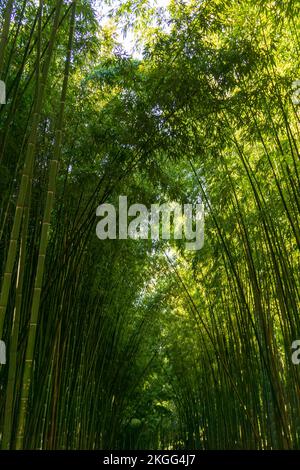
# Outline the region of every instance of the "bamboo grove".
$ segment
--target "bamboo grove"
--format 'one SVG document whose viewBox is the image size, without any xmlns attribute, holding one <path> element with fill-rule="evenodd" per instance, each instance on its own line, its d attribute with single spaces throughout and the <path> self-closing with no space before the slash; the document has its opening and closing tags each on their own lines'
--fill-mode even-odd
<svg viewBox="0 0 300 470">
<path fill-rule="evenodd" d="M 110 23 L 100 23 L 96 2 L 84 0 L 0 0 L 0 79 L 6 84 L 6 103 L 0 106 L 0 338 L 6 344 L 6 363 L 0 366 L 0 443 L 2 449 L 296 449 L 300 447 L 300 366 L 292 362 L 292 343 L 300 338 L 299 295 L 300 194 L 299 135 L 300 104 L 292 84 L 299 79 L 299 3 L 291 1 L 215 0 L 170 1 L 167 9 L 156 9 L 143 0 L 113 2 L 114 12 Z M 131 201 L 150 205 L 155 202 L 177 201 L 182 204 L 202 199 L 205 209 L 205 241 L 201 251 L 186 251 L 183 240 L 99 240 L 96 236 L 96 207 L 103 202 L 115 204 L 122 193 Z M 138 57 L 126 53 L 118 37 L 117 27 L 133 24 L 143 52 Z"/>
</svg>

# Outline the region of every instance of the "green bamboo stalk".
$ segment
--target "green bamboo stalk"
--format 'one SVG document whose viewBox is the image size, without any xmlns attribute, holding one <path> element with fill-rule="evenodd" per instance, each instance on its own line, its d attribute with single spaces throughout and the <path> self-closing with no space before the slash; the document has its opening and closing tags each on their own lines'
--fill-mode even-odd
<svg viewBox="0 0 300 470">
<path fill-rule="evenodd" d="M 26 352 L 21 395 L 21 404 L 18 421 L 16 444 L 16 449 L 22 449 L 24 444 L 24 435 L 25 431 L 27 410 L 32 374 L 32 366 L 33 362 L 40 300 L 48 241 L 48 233 L 51 220 L 51 214 L 54 202 L 56 186 L 56 178 L 61 151 L 64 113 L 68 84 L 75 23 L 76 1 L 74 1 L 72 10 L 69 39 L 61 97 L 60 108 L 55 136 L 55 141 L 53 153 L 53 158 L 50 163 L 48 186 L 42 226 L 37 267 L 30 320 Z"/>
<path fill-rule="evenodd" d="M 57 29 L 59 23 L 60 11 L 62 4 L 62 0 L 57 0 L 56 13 L 50 38 L 47 56 L 44 63 L 41 79 L 37 81 L 36 95 L 31 130 L 28 142 L 24 165 L 16 207 L 13 225 L 12 229 L 4 272 L 0 298 L 0 337 L 2 337 L 5 317 L 9 295 L 11 285 L 11 281 L 17 253 L 18 242 L 24 205 L 27 192 L 27 187 L 33 172 L 34 158 L 40 117 L 48 72 L 52 55 Z M 41 15 L 43 3 L 41 0 L 40 5 Z M 37 67 L 37 74 L 39 77 L 39 64 Z"/>
<path fill-rule="evenodd" d="M 15 388 L 17 368 L 17 354 L 19 335 L 19 330 L 21 310 L 22 300 L 22 295 L 26 257 L 26 241 L 29 219 L 29 208 L 28 204 L 30 200 L 31 190 L 31 184 L 28 187 L 28 194 L 24 208 L 21 237 L 20 248 L 20 253 L 18 265 L 18 271 L 16 287 L 16 298 L 13 321 L 11 332 L 11 338 L 9 346 L 8 378 L 6 390 L 6 398 L 4 414 L 3 434 L 1 446 L 5 450 L 10 449 L 11 445 L 12 426 L 15 408 L 15 403 L 16 399 L 15 394 Z"/>
</svg>

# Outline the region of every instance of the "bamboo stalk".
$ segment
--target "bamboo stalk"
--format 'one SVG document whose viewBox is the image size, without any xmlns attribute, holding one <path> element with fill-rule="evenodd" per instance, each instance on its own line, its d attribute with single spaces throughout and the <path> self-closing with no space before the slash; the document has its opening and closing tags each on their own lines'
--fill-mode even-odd
<svg viewBox="0 0 300 470">
<path fill-rule="evenodd" d="M 41 293 L 48 241 L 48 233 L 51 220 L 51 214 L 54 202 L 56 183 L 56 178 L 61 151 L 62 139 L 62 132 L 64 112 L 68 83 L 75 23 L 76 1 L 74 1 L 72 10 L 69 39 L 61 97 L 60 106 L 55 137 L 55 142 L 53 152 L 53 157 L 50 163 L 48 186 L 40 241 L 37 267 L 32 304 L 26 352 L 21 398 L 21 406 L 18 419 L 18 424 L 16 448 L 23 449 L 27 410 L 31 383 L 32 367 L 34 356 L 35 343 Z"/>
</svg>

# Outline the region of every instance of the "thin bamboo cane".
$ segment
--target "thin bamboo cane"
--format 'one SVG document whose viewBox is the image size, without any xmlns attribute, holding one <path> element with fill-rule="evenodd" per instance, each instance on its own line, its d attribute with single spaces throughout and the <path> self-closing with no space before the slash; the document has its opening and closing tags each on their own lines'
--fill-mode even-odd
<svg viewBox="0 0 300 470">
<path fill-rule="evenodd" d="M 13 5 L 13 0 L 8 0 L 6 6 L 4 16 L 4 23 L 0 41 L 0 79 L 3 78 L 4 61 L 5 57 L 6 46 L 8 41 L 8 37 L 11 20 Z"/>
<path fill-rule="evenodd" d="M 51 214 L 54 202 L 56 183 L 56 178 L 61 151 L 64 113 L 68 84 L 75 23 L 76 1 L 74 1 L 71 16 L 70 32 L 65 67 L 64 77 L 61 96 L 60 108 L 55 136 L 55 141 L 53 153 L 53 158 L 50 163 L 49 177 L 47 193 L 41 233 L 37 268 L 34 289 L 26 353 L 21 398 L 21 406 L 18 419 L 18 424 L 16 448 L 21 449 L 23 448 L 26 419 L 32 372 L 32 366 L 34 358 L 34 352 L 40 300 L 48 241 L 48 233 L 51 220 Z"/>
</svg>

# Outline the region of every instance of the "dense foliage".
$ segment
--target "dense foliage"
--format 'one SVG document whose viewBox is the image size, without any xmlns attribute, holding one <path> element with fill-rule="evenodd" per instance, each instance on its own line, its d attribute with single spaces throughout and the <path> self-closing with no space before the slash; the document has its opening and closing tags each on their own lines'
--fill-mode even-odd
<svg viewBox="0 0 300 470">
<path fill-rule="evenodd" d="M 99 23 L 95 4 L 87 0 L 0 0 L 0 79 L 6 83 L 6 104 L 0 106 L 0 337 L 7 344 L 7 363 L 0 366 L 0 437 L 2 449 L 294 449 L 300 446 L 300 366 L 293 364 L 291 346 L 300 336 L 299 297 L 300 226 L 299 105 L 292 97 L 292 83 L 299 78 L 299 47 L 300 5 L 293 1 L 171 0 L 167 10 L 153 8 L 144 0 L 119 1 L 109 24 Z M 192 202 L 201 199 L 205 206 L 205 243 L 200 251 L 187 251 L 183 239 L 175 242 L 144 240 L 99 240 L 96 236 L 96 208 L 103 202 L 118 204 L 118 195 L 127 195 L 130 203 Z M 144 52 L 133 57 L 124 51 L 115 31 L 118 24 L 125 29 L 133 24 Z"/>
</svg>

